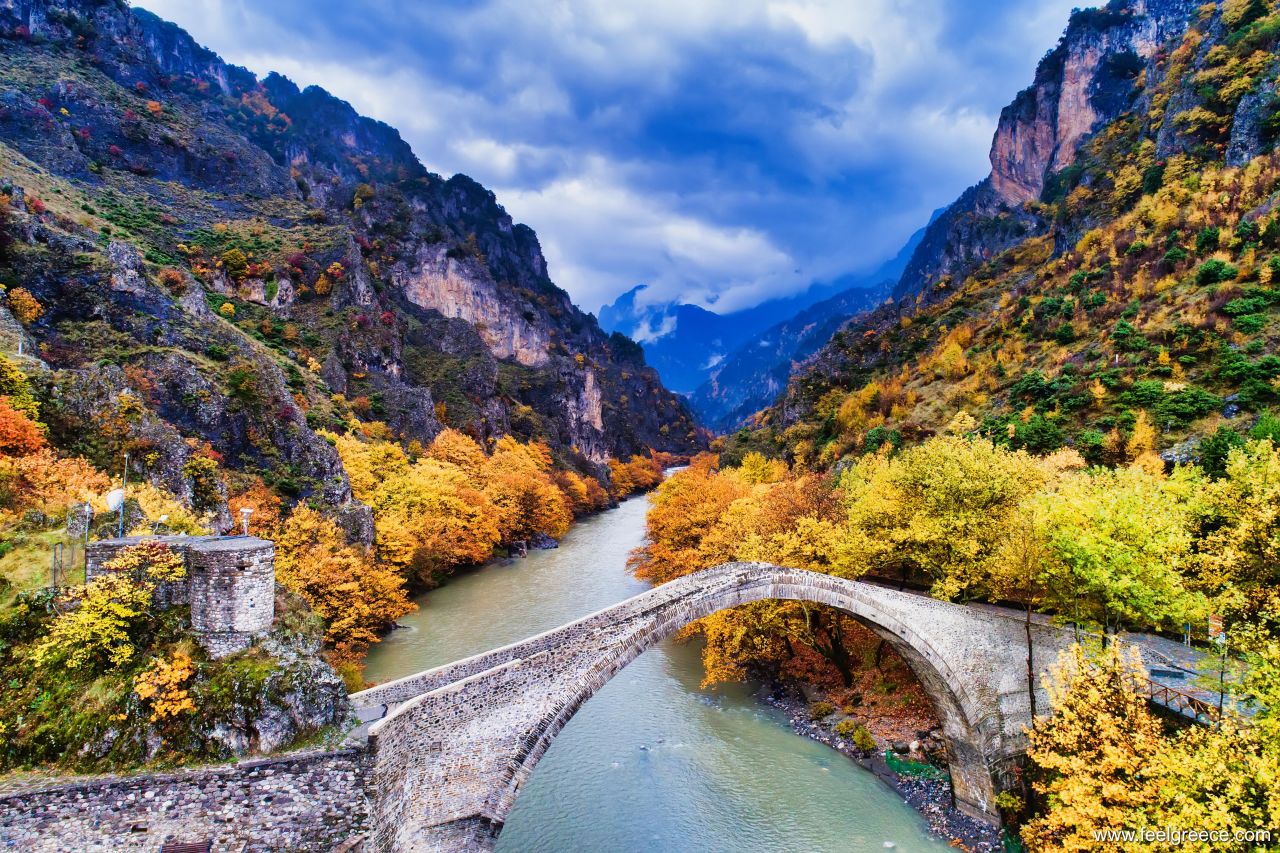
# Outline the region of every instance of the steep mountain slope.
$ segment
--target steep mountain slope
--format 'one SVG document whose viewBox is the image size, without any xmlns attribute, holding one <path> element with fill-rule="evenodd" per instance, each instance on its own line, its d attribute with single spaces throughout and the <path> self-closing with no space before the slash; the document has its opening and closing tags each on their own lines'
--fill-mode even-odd
<svg viewBox="0 0 1280 853">
<path fill-rule="evenodd" d="M 621 335 L 608 335 L 551 282 L 535 233 L 511 220 L 492 193 L 461 174 L 447 180 L 426 171 L 394 129 L 356 114 L 350 106 L 315 87 L 302 90 L 276 74 L 259 81 L 249 71 L 225 64 L 179 28 L 116 0 L 15 0 L 0 6 L 0 191 L 8 198 L 0 282 L 10 286 L 9 309 L 18 286 L 37 307 L 19 324 L 3 309 L 0 324 L 46 364 L 46 415 L 57 442 L 115 471 L 126 450 L 136 471 L 189 498 L 197 488 L 189 463 L 197 452 L 211 453 L 235 468 L 257 473 L 282 492 L 344 505 L 351 494 L 336 454 L 313 430 L 345 427 L 354 417 L 383 423 L 402 442 L 428 442 L 445 424 L 461 428 L 483 442 L 504 434 L 546 440 L 566 464 L 596 471 L 605 459 L 646 449 L 690 450 L 702 441 L 684 404 L 665 389 L 636 344 Z"/>
<path fill-rule="evenodd" d="M 893 283 L 901 274 L 924 234 L 923 228 L 915 233 L 898 253 L 858 285 L 807 307 L 788 319 L 752 336 L 746 343 L 716 366 L 710 378 L 696 390 L 690 401 L 703 422 L 717 432 L 735 429 L 755 413 L 773 402 L 784 389 L 795 366 L 823 346 L 837 330 L 858 316 L 872 309 L 887 297 Z"/>
<path fill-rule="evenodd" d="M 814 283 L 798 294 L 769 300 L 744 310 L 721 314 L 694 305 L 675 303 L 646 303 L 642 295 L 645 285 L 635 287 L 601 309 L 598 321 L 606 331 L 619 331 L 642 342 L 648 362 L 658 370 L 665 384 L 681 394 L 690 395 L 707 381 L 736 353 L 748 347 L 766 330 L 778 323 L 778 318 L 791 318 L 823 302 L 829 302 L 833 310 L 839 305 L 839 298 L 851 292 L 877 288 L 887 279 L 897 280 L 910 253 L 903 257 L 895 257 L 869 273 L 846 274 L 829 281 Z M 713 403 L 702 415 L 715 419 L 720 407 Z M 767 398 L 758 400 L 757 409 L 776 397 L 776 390 Z M 778 357 L 789 364 L 790 355 Z"/>
<path fill-rule="evenodd" d="M 992 148 L 992 175 L 965 194 L 930 227 L 888 304 L 834 337 L 792 381 L 750 442 L 818 465 L 945 428 L 980 431 L 1002 442 L 1043 451 L 1071 443 L 1091 461 L 1122 461 L 1163 449 L 1166 459 L 1197 455 L 1199 438 L 1214 432 L 1214 446 L 1236 441 L 1252 418 L 1276 402 L 1280 360 L 1276 355 L 1280 223 L 1275 208 L 1280 159 L 1272 150 L 1280 125 L 1276 81 L 1280 17 L 1273 3 L 1243 0 L 1199 6 L 1177 0 L 1133 0 L 1075 13 L 1058 47 L 1043 59 L 1034 84 L 1003 112 Z"/>
<path fill-rule="evenodd" d="M 748 342 L 715 367 L 711 377 L 695 391 L 690 401 L 702 422 L 715 431 L 722 432 L 737 428 L 753 414 L 766 406 L 784 390 L 797 361 L 804 359 L 826 343 L 838 328 L 855 316 L 872 309 L 887 297 L 892 279 L 886 279 L 878 286 L 849 290 L 807 308 L 790 318 L 754 335 Z"/>
</svg>

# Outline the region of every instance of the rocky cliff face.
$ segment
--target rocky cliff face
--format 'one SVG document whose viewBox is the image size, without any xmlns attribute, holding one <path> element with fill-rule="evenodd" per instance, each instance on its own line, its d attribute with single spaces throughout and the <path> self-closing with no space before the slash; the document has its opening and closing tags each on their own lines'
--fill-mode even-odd
<svg viewBox="0 0 1280 853">
<path fill-rule="evenodd" d="M 1040 62 L 1034 82 L 1002 112 L 991 148 L 992 171 L 931 224 L 894 290 L 895 301 L 854 321 L 792 375 L 785 395 L 759 419 L 769 440 L 752 446 L 788 445 L 808 462 L 833 465 L 841 456 L 922 437 L 946 427 L 961 409 L 978 420 L 977 430 L 999 442 L 1046 452 L 1070 443 L 1091 463 L 1127 461 L 1125 446 L 1141 421 L 1154 426 L 1154 448 L 1184 462 L 1200 437 L 1222 426 L 1237 436 L 1247 430 L 1234 420 L 1280 403 L 1276 385 L 1276 276 L 1280 271 L 1280 218 L 1275 215 L 1275 174 L 1280 165 L 1280 95 L 1277 91 L 1280 9 L 1262 0 L 1199 4 L 1185 0 L 1114 0 L 1103 8 L 1074 12 L 1059 44 Z"/>
<path fill-rule="evenodd" d="M 289 494 L 341 505 L 351 497 L 340 463 L 314 430 L 347 428 L 353 417 L 384 422 L 401 439 L 427 441 L 448 424 L 486 441 L 506 433 L 547 441 L 566 463 L 584 466 L 653 448 L 682 452 L 703 442 L 687 407 L 667 391 L 632 342 L 607 334 L 552 283 L 535 233 L 511 220 L 492 193 L 461 174 L 448 179 L 427 172 L 394 129 L 365 117 L 319 88 L 300 89 L 278 74 L 264 79 L 225 63 L 174 25 L 114 0 L 4 0 L 0 7 L 0 192 L 9 197 L 11 248 L 0 261 L 0 283 L 22 283 L 46 309 L 25 331 L 49 369 L 58 436 L 105 466 L 130 446 L 137 474 L 161 479 L 181 494 L 194 492 L 184 467 L 192 453 L 212 453 Z M 101 400 L 130 394 L 140 408 L 109 421 Z"/>
<path fill-rule="evenodd" d="M 930 227 L 895 288 L 896 299 L 944 297 L 953 281 L 961 279 L 977 266 L 1030 235 L 1044 233 L 1051 224 L 1035 210 L 1050 177 L 1074 165 L 1082 143 L 1095 131 L 1135 107 L 1145 70 L 1164 46 L 1184 31 L 1200 4 L 1186 0 L 1124 0 L 1074 13 L 1059 44 L 1040 61 L 1033 84 L 1019 93 L 1001 114 L 990 152 L 990 176 L 964 193 Z"/>
</svg>

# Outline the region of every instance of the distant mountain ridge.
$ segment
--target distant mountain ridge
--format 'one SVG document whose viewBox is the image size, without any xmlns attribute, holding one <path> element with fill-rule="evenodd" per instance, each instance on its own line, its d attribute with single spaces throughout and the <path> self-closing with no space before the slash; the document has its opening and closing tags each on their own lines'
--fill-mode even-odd
<svg viewBox="0 0 1280 853">
<path fill-rule="evenodd" d="M 120 448 L 134 448 L 130 460 L 155 459 L 145 474 L 177 495 L 192 494 L 189 462 L 197 452 L 212 453 L 288 495 L 343 505 L 351 499 L 346 473 L 321 430 L 346 431 L 356 420 L 378 423 L 406 445 L 428 442 L 446 426 L 462 429 L 486 445 L 505 435 L 545 442 L 566 465 L 601 471 L 606 460 L 655 448 L 685 453 L 704 443 L 683 400 L 667 391 L 637 345 L 621 334 L 608 334 L 552 282 L 535 232 L 511 219 L 492 192 L 462 174 L 447 178 L 428 172 L 394 128 L 368 118 L 322 89 L 228 65 L 175 25 L 118 0 L 13 0 L 0 4 L 0 183 L 7 250 L 0 246 L 0 283 L 19 282 L 42 309 L 24 330 L 27 353 L 39 353 L 59 406 L 48 411 L 52 440 L 114 470 Z M 138 400 L 142 410 L 115 424 L 112 442 L 92 441 L 123 400 Z"/>
<path fill-rule="evenodd" d="M 715 367 L 710 376 L 692 395 L 690 402 L 702 422 L 715 431 L 724 432 L 742 425 L 756 412 L 768 406 L 785 390 L 792 371 L 827 343 L 837 331 L 861 315 L 875 308 L 886 299 L 927 230 L 923 228 L 913 234 L 897 254 L 865 278 L 869 284 L 847 289 L 804 308 L 788 319 L 754 335 Z"/>
<path fill-rule="evenodd" d="M 745 310 L 722 314 L 694 305 L 670 302 L 645 304 L 643 294 L 648 286 L 639 284 L 599 310 L 599 324 L 607 331 L 618 331 L 641 342 L 648 363 L 657 369 L 665 384 L 674 391 L 692 397 L 737 353 L 748 350 L 767 329 L 778 324 L 778 318 L 793 318 L 822 304 L 842 320 L 849 318 L 842 304 L 863 306 L 865 296 L 848 297 L 849 293 L 879 289 L 884 280 L 897 280 L 908 257 L 901 253 L 869 273 L 843 275 L 827 282 L 816 283 L 795 295 L 772 299 Z M 708 426 L 720 425 L 719 407 L 713 403 L 702 415 Z M 789 365 L 793 349 L 782 343 L 778 357 Z M 911 237 L 910 247 L 915 247 L 919 235 Z M 808 313 L 810 324 L 820 315 Z M 760 407 L 770 402 L 772 398 L 760 401 Z"/>
</svg>

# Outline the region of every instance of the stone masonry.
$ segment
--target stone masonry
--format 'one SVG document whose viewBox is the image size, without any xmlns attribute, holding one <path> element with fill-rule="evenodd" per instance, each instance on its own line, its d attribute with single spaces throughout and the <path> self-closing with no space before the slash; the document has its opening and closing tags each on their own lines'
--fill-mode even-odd
<svg viewBox="0 0 1280 853">
<path fill-rule="evenodd" d="M 218 658 L 249 647 L 255 639 L 269 633 L 273 620 L 275 580 L 273 543 L 250 536 L 169 536 L 165 537 L 128 537 L 90 542 L 86 550 L 86 582 L 103 573 L 105 565 L 119 552 L 143 541 L 158 541 L 183 554 L 188 574 L 183 581 L 159 583 L 156 598 L 165 605 L 190 604 L 192 629 L 202 645 L 212 657 Z"/>
<path fill-rule="evenodd" d="M 330 851 L 363 833 L 368 812 L 363 799 L 364 753 L 357 748 L 344 751 L 284 756 L 241 762 L 233 765 L 126 777 L 102 777 L 0 794 L 0 849 L 39 853 L 115 853 L 119 851 L 158 851 L 166 842 L 211 842 L 214 853 L 238 853 L 252 851 Z"/>
<path fill-rule="evenodd" d="M 849 613 L 884 638 L 908 661 L 936 706 L 949 747 L 953 785 L 958 806 L 972 815 L 995 819 L 994 798 L 1025 751 L 1025 727 L 1030 721 L 1024 626 L 1018 619 L 826 575 L 762 564 L 735 563 L 695 573 L 528 640 L 354 694 L 352 703 L 374 713 L 384 705 L 392 710 L 370 727 L 367 787 L 371 826 L 364 849 L 372 851 L 489 851 L 524 784 L 550 743 L 581 705 L 635 657 L 689 623 L 723 609 L 763 599 L 792 599 L 827 604 Z M 1034 671 L 1042 673 L 1070 641 L 1069 632 L 1034 625 Z M 1046 697 L 1038 690 L 1037 707 L 1047 707 Z"/>
</svg>

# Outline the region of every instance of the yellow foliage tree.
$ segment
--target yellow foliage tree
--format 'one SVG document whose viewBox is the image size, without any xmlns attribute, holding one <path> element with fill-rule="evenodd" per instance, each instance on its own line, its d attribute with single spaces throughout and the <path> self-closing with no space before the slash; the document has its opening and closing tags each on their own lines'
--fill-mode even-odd
<svg viewBox="0 0 1280 853">
<path fill-rule="evenodd" d="M 1146 708 L 1146 699 L 1135 691 L 1135 680 L 1146 675 L 1136 652 L 1126 652 L 1114 642 L 1105 650 L 1094 655 L 1077 645 L 1062 653 L 1045 684 L 1054 713 L 1030 731 L 1029 757 L 1046 775 L 1034 785 L 1051 805 L 1047 813 L 1026 823 L 1021 836 L 1031 851 L 1098 851 L 1100 832 L 1137 828 L 1142 811 L 1157 795 L 1147 770 L 1151 758 L 1161 744 L 1160 724 Z"/>
<path fill-rule="evenodd" d="M 129 663 L 136 653 L 135 636 L 144 621 L 152 601 L 152 594 L 148 585 L 136 582 L 125 573 L 102 574 L 83 587 L 77 588 L 66 596 L 72 607 L 54 620 L 46 637 L 34 648 L 33 658 L 37 665 L 44 667 L 59 662 L 68 668 L 78 670 L 96 667 L 115 668 Z"/>
<path fill-rule="evenodd" d="M 326 624 L 326 639 L 340 659 L 356 660 L 397 618 L 417 608 L 406 597 L 403 577 L 384 568 L 359 549 L 347 544 L 335 523 L 307 505 L 301 505 L 283 522 L 276 544 L 276 566 L 278 582 L 302 596 Z"/>
<path fill-rule="evenodd" d="M 195 673 L 195 667 L 189 655 L 178 650 L 169 661 L 159 657 L 149 667 L 134 677 L 134 691 L 142 701 L 148 704 L 151 710 L 150 721 L 155 722 L 194 712 L 198 709 L 185 686 Z"/>
</svg>

